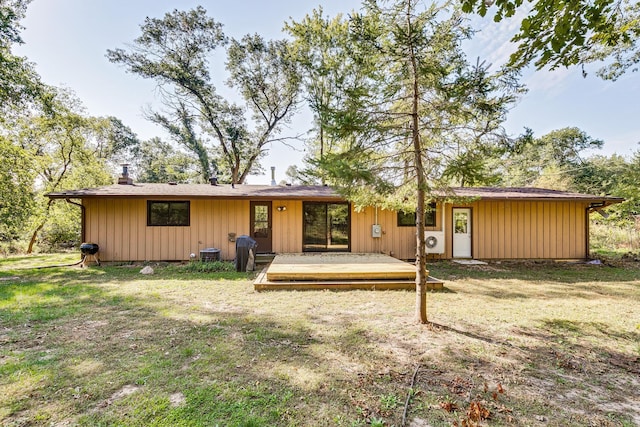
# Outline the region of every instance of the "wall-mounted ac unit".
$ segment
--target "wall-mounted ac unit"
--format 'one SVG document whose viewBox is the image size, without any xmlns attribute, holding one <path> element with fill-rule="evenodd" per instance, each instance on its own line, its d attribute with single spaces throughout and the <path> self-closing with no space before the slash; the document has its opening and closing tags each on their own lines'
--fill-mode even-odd
<svg viewBox="0 0 640 427">
<path fill-rule="evenodd" d="M 444 254 L 445 250 L 445 237 L 443 231 L 425 231 L 425 238 L 426 254 Z"/>
</svg>

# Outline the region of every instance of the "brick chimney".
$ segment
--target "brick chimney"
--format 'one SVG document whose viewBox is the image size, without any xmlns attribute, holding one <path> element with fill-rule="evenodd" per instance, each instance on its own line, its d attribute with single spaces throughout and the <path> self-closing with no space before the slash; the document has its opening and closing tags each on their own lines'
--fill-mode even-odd
<svg viewBox="0 0 640 427">
<path fill-rule="evenodd" d="M 134 184 L 132 179 L 129 175 L 128 170 L 129 164 L 123 163 L 122 165 L 121 163 L 122 169 L 122 174 L 118 179 L 118 184 L 123 185 L 130 185 Z"/>
</svg>

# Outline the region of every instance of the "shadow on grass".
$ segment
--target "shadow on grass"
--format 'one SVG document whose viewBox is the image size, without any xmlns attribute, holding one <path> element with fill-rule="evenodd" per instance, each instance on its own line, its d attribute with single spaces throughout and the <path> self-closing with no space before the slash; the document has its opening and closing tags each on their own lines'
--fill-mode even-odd
<svg viewBox="0 0 640 427">
<path fill-rule="evenodd" d="M 337 317 L 317 306 L 292 318 L 288 312 L 277 313 L 258 306 L 234 304 L 238 298 L 256 299 L 267 305 L 286 295 L 251 293 L 251 284 L 232 283 L 229 293 L 204 301 L 215 286 L 203 279 L 163 273 L 149 277 L 118 267 L 55 271 L 23 277 L 19 284 L 0 284 L 0 424 L 157 425 L 364 425 L 380 418 L 388 425 L 399 425 L 414 363 L 424 364 L 416 383 L 409 417 L 429 419 L 429 425 L 450 425 L 463 419 L 471 402 L 480 403 L 492 413 L 491 425 L 512 424 L 535 425 L 541 416 L 554 425 L 623 425 L 635 411 L 628 399 L 634 384 L 633 355 L 597 343 L 602 341 L 632 345 L 638 334 L 617 333 L 606 325 L 550 319 L 539 328 L 524 328 L 513 333 L 524 341 L 516 347 L 502 337 L 438 323 L 424 330 L 390 320 L 391 327 L 377 330 L 358 316 L 365 307 L 350 307 Z M 292 300 L 320 299 L 321 293 L 288 293 Z M 572 336 L 587 337 L 597 333 L 597 342 L 585 339 L 572 343 Z M 193 286 L 206 291 L 190 295 L 190 285 L 182 280 L 196 281 Z M 401 293 L 378 293 L 375 298 L 397 298 Z M 448 412 L 440 405 L 449 401 L 459 409 Z M 178 280 L 177 284 L 164 284 L 165 279 Z M 412 341 L 406 335 L 421 331 Z M 434 349 L 436 339 L 446 343 Z M 426 356 L 426 350 L 439 350 Z M 127 283 L 126 292 L 118 287 Z M 498 385 L 507 390 L 499 394 Z"/>
<path fill-rule="evenodd" d="M 342 387 L 354 374 L 353 370 L 364 358 L 372 363 L 381 355 L 369 343 L 366 331 L 353 325 L 343 325 L 329 343 L 314 337 L 309 328 L 235 310 L 210 308 L 192 320 L 183 320 L 178 316 L 192 312 L 188 307 L 178 307 L 179 313 L 172 312 L 173 302 L 151 292 L 148 296 L 121 294 L 101 285 L 114 279 L 94 271 L 74 272 L 70 281 L 68 272 L 49 271 L 42 282 L 25 282 L 0 287 L 0 319 L 2 323 L 0 359 L 0 424 L 47 424 L 65 422 L 81 425 L 171 425 L 182 424 L 205 425 L 336 425 L 336 420 L 355 425 L 365 419 L 365 413 L 376 413 L 374 409 L 359 409 Z M 134 286 L 143 286 L 146 279 L 141 277 Z"/>
<path fill-rule="evenodd" d="M 636 263 L 620 266 L 594 265 L 582 264 L 560 263 L 541 261 L 513 261 L 491 262 L 487 265 L 473 265 L 465 266 L 446 261 L 439 261 L 428 266 L 429 270 L 436 276 L 444 280 L 495 279 L 532 281 L 533 282 L 544 282 L 551 281 L 566 284 L 572 284 L 586 282 L 637 282 L 640 278 L 640 263 Z"/>
<path fill-rule="evenodd" d="M 427 420 L 433 425 L 473 425 L 482 420 L 492 425 L 537 425 L 542 422 L 551 425 L 576 426 L 592 425 L 613 426 L 636 426 L 640 420 L 640 404 L 633 391 L 639 386 L 640 362 L 640 349 L 636 350 L 637 354 L 612 347 L 621 342 L 630 347 L 639 342 L 639 334 L 635 332 L 615 334 L 604 324 L 554 320 L 544 323 L 544 329 L 520 330 L 518 335 L 536 338 L 514 344 L 477 331 L 467 331 L 441 324 L 431 323 L 427 326 L 436 332 L 451 335 L 451 343 L 465 339 L 463 346 L 453 344 L 434 354 L 428 352 L 418 359 L 420 364 L 414 387 L 411 411 L 419 419 Z M 597 344 L 589 338 L 601 333 L 600 341 L 606 340 L 615 345 Z M 486 418 L 478 415 L 486 410 Z M 572 341 L 571 336 L 580 338 Z"/>
<path fill-rule="evenodd" d="M 459 293 L 476 296 L 485 296 L 499 300 L 547 300 L 556 299 L 565 300 L 571 298 L 590 300 L 596 300 L 601 298 L 634 299 L 640 295 L 640 275 L 633 280 L 600 280 L 590 281 L 586 278 L 577 278 L 572 282 L 553 279 L 539 280 L 527 280 L 521 277 L 514 276 L 505 279 L 501 278 L 488 278 L 484 280 L 480 278 L 461 279 L 457 278 L 447 280 L 449 286 Z"/>
</svg>

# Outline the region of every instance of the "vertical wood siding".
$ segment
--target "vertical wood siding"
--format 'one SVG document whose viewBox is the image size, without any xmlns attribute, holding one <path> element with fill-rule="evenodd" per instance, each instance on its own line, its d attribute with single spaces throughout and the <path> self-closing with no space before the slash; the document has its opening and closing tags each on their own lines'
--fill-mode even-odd
<svg viewBox="0 0 640 427">
<path fill-rule="evenodd" d="M 377 214 L 378 222 L 382 227 L 382 238 L 373 238 L 371 235 L 372 229 L 372 225 L 376 223 L 376 217 L 375 208 L 368 207 L 359 212 L 352 208 L 351 215 L 351 251 L 362 253 L 384 253 L 395 257 L 399 259 L 415 259 L 416 253 L 416 236 L 414 227 L 397 227 L 397 211 L 378 209 Z M 427 227 L 427 230 L 441 230 L 442 215 L 439 205 L 436 214 L 436 227 Z"/>
<path fill-rule="evenodd" d="M 302 201 L 296 200 L 274 200 L 272 204 L 272 248 L 275 253 L 297 253 L 302 252 L 302 215 Z M 283 211 L 277 210 L 277 206 L 283 206 L 287 209 Z"/>
<path fill-rule="evenodd" d="M 188 260 L 191 253 L 198 255 L 201 249 L 213 247 L 221 249 L 221 258 L 226 259 L 233 259 L 235 255 L 235 242 L 229 242 L 228 233 L 234 233 L 238 236 L 249 233 L 249 200 L 191 200 L 190 207 L 191 213 L 190 226 L 166 227 L 148 227 L 146 223 L 147 200 L 125 199 L 85 199 L 84 203 L 86 210 L 86 240 L 100 245 L 100 258 L 106 261 L 183 260 Z"/>
<path fill-rule="evenodd" d="M 198 255 L 201 249 L 212 247 L 219 248 L 223 259 L 229 260 L 235 257 L 235 242 L 229 242 L 228 233 L 234 233 L 238 236 L 249 233 L 249 200 L 237 200 L 203 199 L 191 200 L 191 212 L 190 227 L 150 227 L 146 225 L 147 199 L 85 199 L 86 215 L 86 240 L 100 245 L 100 258 L 107 261 L 188 260 L 191 253 Z M 479 259 L 570 259 L 586 257 L 586 203 L 566 201 L 549 202 L 525 201 L 480 201 L 464 206 L 472 208 L 472 256 Z M 359 212 L 351 210 L 351 252 L 385 253 L 400 259 L 414 259 L 416 250 L 415 227 L 397 227 L 397 215 L 395 211 L 378 209 L 377 217 L 383 233 L 381 238 L 371 237 L 371 226 L 376 223 L 375 208 L 368 207 Z M 273 250 L 277 253 L 294 253 L 302 251 L 302 200 L 273 200 Z M 452 204 L 445 204 L 445 255 L 430 254 L 429 259 L 452 258 Z M 428 230 L 442 230 L 442 206 L 438 205 L 435 226 Z M 286 210 L 278 211 L 277 206 L 285 206 Z"/>
<path fill-rule="evenodd" d="M 586 257 L 586 217 L 585 213 L 586 203 L 567 201 L 548 202 L 530 201 L 480 201 L 469 205 L 472 209 L 473 257 L 481 259 L 574 259 Z M 450 224 L 447 230 L 451 233 Z"/>
</svg>

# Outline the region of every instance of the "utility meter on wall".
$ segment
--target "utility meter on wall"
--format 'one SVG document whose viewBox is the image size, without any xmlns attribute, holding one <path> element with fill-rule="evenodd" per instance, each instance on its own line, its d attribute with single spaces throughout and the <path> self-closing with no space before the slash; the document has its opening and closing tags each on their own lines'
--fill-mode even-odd
<svg viewBox="0 0 640 427">
<path fill-rule="evenodd" d="M 372 237 L 375 238 L 380 238 L 382 234 L 382 230 L 381 225 L 377 224 L 373 224 L 375 225 L 372 225 Z"/>
</svg>

